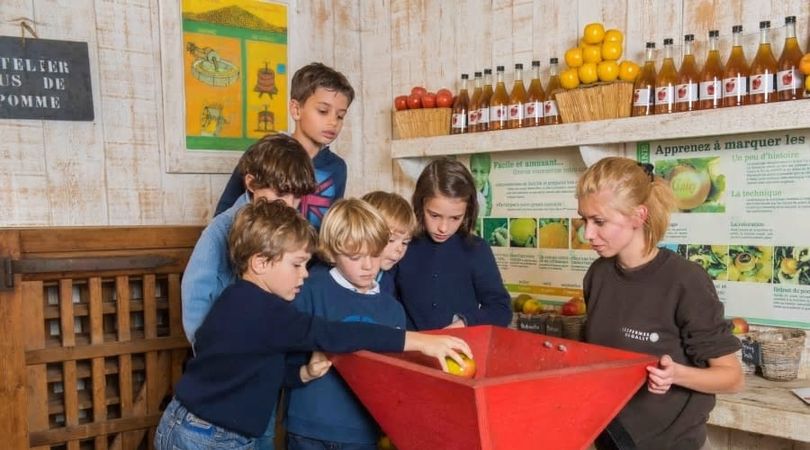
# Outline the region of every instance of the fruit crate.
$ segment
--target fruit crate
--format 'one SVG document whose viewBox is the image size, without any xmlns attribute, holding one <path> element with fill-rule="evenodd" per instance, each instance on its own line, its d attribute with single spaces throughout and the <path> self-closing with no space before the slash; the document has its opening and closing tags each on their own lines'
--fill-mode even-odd
<svg viewBox="0 0 810 450">
<path fill-rule="evenodd" d="M 396 111 L 393 114 L 393 139 L 407 139 L 421 137 L 427 137 L 445 135 L 449 135 L 450 129 L 452 108 L 425 108 L 419 109 Z"/>
<path fill-rule="evenodd" d="M 633 97 L 633 83 L 618 81 L 607 83 L 599 83 L 564 91 L 558 91 L 554 94 L 563 123 L 569 123 L 621 118 L 630 116 Z"/>
<path fill-rule="evenodd" d="M 644 383 L 647 375 L 646 367 L 658 361 L 652 356 L 499 327 L 477 326 L 467 328 L 435 330 L 432 334 L 448 334 L 463 338 L 471 346 L 478 371 L 472 378 L 463 378 L 441 372 L 435 359 L 413 352 L 381 354 L 364 351 L 330 357 L 338 371 L 399 450 L 441 449 L 446 450 L 532 450 L 539 448 L 561 450 L 585 449 Z"/>
</svg>

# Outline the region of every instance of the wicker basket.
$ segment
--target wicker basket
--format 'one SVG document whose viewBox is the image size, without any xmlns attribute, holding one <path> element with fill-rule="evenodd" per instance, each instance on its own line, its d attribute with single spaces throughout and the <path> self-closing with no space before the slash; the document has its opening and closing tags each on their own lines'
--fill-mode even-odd
<svg viewBox="0 0 810 450">
<path fill-rule="evenodd" d="M 407 139 L 412 138 L 445 135 L 449 134 L 452 108 L 427 108 L 421 109 L 398 111 L 393 112 L 393 135 L 394 139 Z"/>
<path fill-rule="evenodd" d="M 584 327 L 586 315 L 577 315 L 575 316 L 560 316 L 562 321 L 562 337 L 568 339 L 580 341 L 584 340 Z"/>
<path fill-rule="evenodd" d="M 599 83 L 571 90 L 555 92 L 555 97 L 563 123 L 579 122 L 630 117 L 633 95 L 633 84 L 628 82 L 613 82 L 611 83 Z"/>
<path fill-rule="evenodd" d="M 786 330 L 764 331 L 760 332 L 756 339 L 760 346 L 762 354 L 762 374 L 766 379 L 778 381 L 789 381 L 797 378 L 805 339 L 805 331 L 796 329 L 784 329 Z"/>
</svg>

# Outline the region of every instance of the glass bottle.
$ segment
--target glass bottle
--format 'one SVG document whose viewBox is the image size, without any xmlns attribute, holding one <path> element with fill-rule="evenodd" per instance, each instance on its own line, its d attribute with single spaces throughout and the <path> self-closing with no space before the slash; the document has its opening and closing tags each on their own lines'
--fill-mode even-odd
<svg viewBox="0 0 810 450">
<path fill-rule="evenodd" d="M 775 82 L 774 77 L 778 67 L 777 62 L 772 51 L 768 36 L 770 29 L 770 21 L 760 21 L 760 41 L 758 49 L 754 59 L 751 65 L 749 82 L 750 88 L 749 102 L 753 104 L 768 103 L 776 101 L 775 90 Z"/>
<path fill-rule="evenodd" d="M 468 126 L 468 132 L 475 132 L 477 127 L 480 100 L 482 93 L 482 72 L 474 72 L 474 88 L 473 93 L 470 99 L 470 102 L 467 114 L 468 120 L 467 124 Z"/>
<path fill-rule="evenodd" d="M 474 131 L 478 132 L 487 131 L 489 130 L 490 118 L 490 101 L 493 94 L 492 79 L 492 71 L 489 67 L 484 70 L 484 78 L 482 92 L 480 99 L 479 99 L 477 123 Z"/>
<path fill-rule="evenodd" d="M 513 86 L 510 94 L 509 103 L 509 118 L 507 124 L 507 128 L 519 128 L 523 127 L 523 122 L 524 114 L 523 105 L 526 101 L 526 90 L 522 78 L 523 65 L 519 63 L 515 65 L 515 72 Z"/>
<path fill-rule="evenodd" d="M 790 16 L 785 18 L 785 29 L 786 34 L 783 50 L 778 62 L 776 81 L 778 101 L 793 100 L 803 98 L 804 85 L 803 87 L 804 77 L 798 70 L 799 62 L 803 54 L 796 36 L 796 16 Z"/>
<path fill-rule="evenodd" d="M 694 39 L 694 34 L 688 34 L 684 36 L 683 59 L 678 73 L 676 89 L 676 99 L 675 110 L 679 112 L 692 111 L 698 108 L 699 74 L 694 54 L 692 52 L 692 46 Z"/>
<path fill-rule="evenodd" d="M 462 134 L 468 132 L 467 121 L 467 114 L 469 107 L 469 97 L 467 89 L 468 81 L 468 74 L 461 74 L 461 88 L 453 104 L 451 124 L 451 134 Z"/>
<path fill-rule="evenodd" d="M 748 83 L 749 67 L 745 58 L 744 51 L 742 45 L 742 25 L 735 25 L 733 28 L 733 44 L 729 58 L 725 66 L 723 74 L 723 107 L 747 105 L 749 101 L 748 94 Z"/>
<path fill-rule="evenodd" d="M 490 115 L 489 130 L 501 130 L 507 128 L 508 113 L 509 97 L 505 88 L 504 75 L 504 66 L 496 66 L 496 85 L 490 101 Z"/>
<path fill-rule="evenodd" d="M 546 90 L 546 100 L 544 101 L 543 120 L 543 125 L 552 125 L 562 123 L 554 96 L 555 92 L 561 89 L 558 64 L 558 57 L 550 58 L 549 74 L 550 78 Z"/>
<path fill-rule="evenodd" d="M 545 95 L 540 78 L 540 61 L 535 59 L 532 63 L 533 76 L 530 83 L 527 94 L 527 99 L 524 105 L 524 126 L 529 127 L 542 125 L 543 121 L 543 106 L 545 99 Z"/>
<path fill-rule="evenodd" d="M 674 64 L 673 53 L 674 38 L 664 38 L 664 56 L 662 66 L 655 79 L 655 95 L 654 99 L 655 107 L 655 114 L 665 114 L 675 112 L 675 86 L 677 82 L 677 71 Z"/>
<path fill-rule="evenodd" d="M 656 83 L 656 72 L 654 56 L 655 42 L 647 42 L 646 46 L 645 63 L 634 84 L 634 92 L 633 107 L 631 113 L 632 116 L 642 116 L 654 114 L 653 99 L 653 93 Z"/>
<path fill-rule="evenodd" d="M 709 33 L 709 49 L 705 63 L 699 77 L 700 81 L 698 109 L 702 110 L 719 108 L 723 106 L 722 98 L 723 86 L 723 68 L 718 48 L 719 30 L 711 30 Z"/>
</svg>

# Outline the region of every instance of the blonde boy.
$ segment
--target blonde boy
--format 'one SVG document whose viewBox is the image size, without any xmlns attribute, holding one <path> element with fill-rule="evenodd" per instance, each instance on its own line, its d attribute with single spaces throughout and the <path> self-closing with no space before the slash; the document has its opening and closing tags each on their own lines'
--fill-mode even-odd
<svg viewBox="0 0 810 450">
<path fill-rule="evenodd" d="M 388 242 L 382 253 L 381 269 L 378 279 L 382 291 L 386 292 L 396 297 L 396 292 L 393 274 L 397 263 L 404 257 L 417 225 L 417 221 L 410 203 L 404 198 L 398 194 L 380 191 L 372 191 L 361 198 L 377 209 L 384 219 L 389 228 L 390 234 Z"/>
<path fill-rule="evenodd" d="M 293 305 L 301 311 L 333 321 L 374 323 L 404 329 L 406 324 L 406 317 L 403 308 L 391 295 L 381 292 L 377 278 L 390 237 L 389 226 L 378 211 L 365 201 L 357 199 L 344 199 L 336 202 L 325 216 L 320 229 L 319 256 L 332 267 L 313 271 Z M 331 448 L 374 449 L 379 435 L 379 429 L 367 412 L 337 374 L 329 373 L 318 381 L 291 391 L 287 418 L 288 450 L 301 450 L 307 448 Z"/>
</svg>

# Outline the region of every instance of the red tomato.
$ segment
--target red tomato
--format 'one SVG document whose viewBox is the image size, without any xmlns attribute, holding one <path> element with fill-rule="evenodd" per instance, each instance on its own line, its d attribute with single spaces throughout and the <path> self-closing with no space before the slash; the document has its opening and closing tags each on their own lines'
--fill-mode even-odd
<svg viewBox="0 0 810 450">
<path fill-rule="evenodd" d="M 437 91 L 437 95 L 444 93 L 445 93 L 451 96 L 452 98 L 452 93 L 449 89 L 443 88 Z"/>
<path fill-rule="evenodd" d="M 414 87 L 413 87 L 411 91 L 411 95 L 415 95 L 419 97 L 421 97 L 428 93 L 427 92 L 427 91 L 424 87 L 418 86 Z"/>
<path fill-rule="evenodd" d="M 430 92 L 422 96 L 421 100 L 422 102 L 422 106 L 425 108 L 435 108 L 436 106 L 436 94 Z"/>
<path fill-rule="evenodd" d="M 394 106 L 397 111 L 405 110 L 408 109 L 408 96 L 402 95 L 395 97 L 394 104 Z"/>
<path fill-rule="evenodd" d="M 408 108 L 411 109 L 418 109 L 422 108 L 422 103 L 420 95 L 412 94 L 408 97 Z"/>
<path fill-rule="evenodd" d="M 436 106 L 440 108 L 445 108 L 452 107 L 453 103 L 453 97 L 451 93 L 446 90 L 442 90 L 444 91 L 439 91 L 436 95 Z"/>
</svg>

